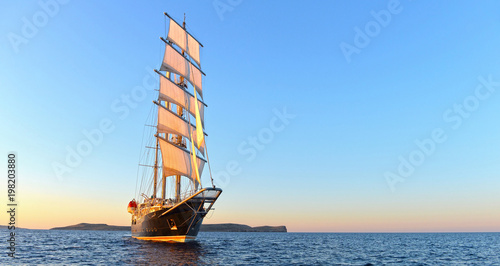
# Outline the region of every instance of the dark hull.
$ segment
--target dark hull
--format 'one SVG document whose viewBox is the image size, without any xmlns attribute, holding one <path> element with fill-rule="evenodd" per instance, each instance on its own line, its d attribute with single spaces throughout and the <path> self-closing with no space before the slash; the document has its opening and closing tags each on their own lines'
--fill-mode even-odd
<svg viewBox="0 0 500 266">
<path fill-rule="evenodd" d="M 168 209 L 159 210 L 148 214 L 137 220 L 135 224 L 132 224 L 132 236 L 136 238 L 147 240 L 184 242 L 195 239 L 198 233 L 205 214 L 194 211 L 200 209 L 200 203 L 191 203 L 185 204 L 178 206 L 165 215 L 162 216 Z"/>
<path fill-rule="evenodd" d="M 132 221 L 131 231 L 134 238 L 146 240 L 174 242 L 184 242 L 196 239 L 204 217 L 218 197 L 222 190 L 214 188 L 206 188 L 190 198 L 171 208 L 164 208 L 144 215 Z"/>
</svg>

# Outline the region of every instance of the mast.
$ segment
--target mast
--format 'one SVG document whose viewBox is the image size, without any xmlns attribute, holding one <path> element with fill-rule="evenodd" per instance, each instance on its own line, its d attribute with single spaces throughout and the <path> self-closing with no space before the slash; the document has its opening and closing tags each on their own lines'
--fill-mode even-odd
<svg viewBox="0 0 500 266">
<path fill-rule="evenodd" d="M 180 197 L 181 189 L 181 175 L 176 175 L 176 187 L 175 191 L 176 197 L 176 202 L 180 202 L 181 200 L 181 195 Z M 177 146 L 179 146 L 183 147 L 183 137 L 180 135 L 176 135 L 176 142 Z M 183 117 L 184 114 L 183 109 L 181 106 L 177 105 L 177 114 L 181 117 Z M 185 84 L 184 83 L 184 79 L 181 75 L 180 80 L 181 78 L 181 85 Z"/>
<path fill-rule="evenodd" d="M 166 197 L 166 175 L 164 174 L 162 174 L 162 199 L 165 199 Z"/>
<path fill-rule="evenodd" d="M 166 177 L 165 172 L 164 174 L 162 170 L 162 198 L 165 199 L 166 197 Z M 156 138 L 156 157 L 157 159 L 158 152 L 158 138 Z M 158 171 L 157 170 L 157 160 L 156 158 L 155 160 L 155 171 Z M 168 102 L 166 102 L 166 108 L 170 108 L 170 103 Z M 169 79 L 170 77 L 170 72 L 167 72 L 166 75 Z M 157 131 L 156 135 L 158 135 L 158 125 L 157 127 Z M 166 134 L 167 139 L 168 138 L 168 134 Z M 157 173 L 155 172 L 156 177 L 157 175 Z M 157 122 L 158 124 L 158 121 Z"/>
<path fill-rule="evenodd" d="M 200 178 L 204 166 L 207 162 L 204 157 L 205 146 L 204 141 L 203 110 L 206 105 L 203 101 L 202 84 L 202 75 L 206 75 L 200 69 L 200 43 L 186 31 L 185 15 L 182 25 L 178 23 L 165 13 L 170 19 L 169 30 L 166 38 L 159 37 L 166 44 L 165 52 L 160 70 L 156 71 L 160 76 L 159 107 L 157 133 L 159 146 L 161 150 L 163 184 L 165 184 L 165 177 L 175 176 L 173 183 L 175 187 L 175 193 L 173 196 L 176 203 L 181 201 L 181 182 L 183 175 L 193 182 L 193 192 L 197 190 L 198 183 L 201 183 Z M 193 86 L 194 94 L 189 93 L 187 81 Z M 196 119 L 196 126 L 189 121 L 192 114 Z M 201 152 L 201 157 L 197 155 L 197 149 Z M 165 76 L 159 71 L 167 71 Z M 191 146 L 187 147 L 188 139 Z M 197 100 L 199 93 L 201 100 Z M 165 191 L 163 187 L 162 197 Z M 160 101 L 165 102 L 163 106 Z M 167 135 L 158 136 L 163 133 Z"/>
<path fill-rule="evenodd" d="M 154 176 L 153 193 L 153 197 L 156 198 L 157 190 L 157 181 L 158 163 L 158 139 L 156 138 L 155 156 L 154 172 Z"/>
<path fill-rule="evenodd" d="M 181 200 L 180 191 L 181 193 L 181 175 L 176 175 L 176 190 L 175 188 L 176 196 L 176 202 L 180 202 Z M 177 114 L 181 117 L 183 117 L 184 113 L 183 114 L 183 109 L 181 106 L 177 105 Z M 177 135 L 176 138 L 177 142 L 175 143 L 179 146 L 183 146 L 182 143 L 182 137 L 181 135 Z M 183 86 L 184 86 L 184 77 L 182 76 L 180 76 L 180 85 Z M 185 19 L 185 13 L 184 15 L 184 19 L 182 27 L 185 31 L 185 24 L 186 26 Z M 182 54 L 184 57 L 184 50 L 182 50 Z"/>
</svg>

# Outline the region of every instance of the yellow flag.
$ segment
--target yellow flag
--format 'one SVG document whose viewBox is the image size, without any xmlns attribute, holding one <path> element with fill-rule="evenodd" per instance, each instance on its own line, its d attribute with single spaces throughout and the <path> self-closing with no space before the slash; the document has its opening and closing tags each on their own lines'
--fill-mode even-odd
<svg viewBox="0 0 500 266">
<path fill-rule="evenodd" d="M 196 174 L 196 178 L 199 184 L 201 184 L 197 162 L 196 152 L 195 148 L 194 143 L 195 142 L 191 141 L 191 146 L 192 159 L 193 169 L 194 169 Z"/>
<path fill-rule="evenodd" d="M 196 133 L 198 150 L 202 145 L 204 140 L 204 136 L 203 127 L 201 121 L 201 117 L 200 115 L 198 103 L 196 89 L 194 85 L 193 88 L 194 87 L 195 104 L 195 108 L 196 128 Z"/>
</svg>

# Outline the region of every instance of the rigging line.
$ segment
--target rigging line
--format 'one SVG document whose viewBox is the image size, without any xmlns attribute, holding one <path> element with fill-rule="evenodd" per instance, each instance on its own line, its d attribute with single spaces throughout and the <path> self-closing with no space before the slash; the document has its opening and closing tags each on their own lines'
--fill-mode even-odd
<svg viewBox="0 0 500 266">
<path fill-rule="evenodd" d="M 144 126 L 143 131 L 143 132 L 141 140 L 141 147 L 139 151 L 139 157 L 138 159 L 140 163 L 143 155 L 142 153 L 143 149 L 144 137 L 146 129 Z M 137 196 L 138 190 L 137 190 L 139 178 L 139 173 L 140 167 L 139 165 L 137 166 L 136 179 L 135 192 L 135 196 Z"/>
<path fill-rule="evenodd" d="M 141 148 L 139 152 L 139 162 L 141 159 L 141 152 L 143 145 L 145 132 L 146 130 L 146 128 L 143 128 L 143 132 L 141 142 Z M 139 171 L 140 167 L 138 165 L 136 175 L 136 185 L 135 187 L 136 195 L 137 197 L 138 190 L 137 190 L 139 175 Z M 151 106 L 150 113 L 152 109 L 152 107 Z"/>
<path fill-rule="evenodd" d="M 149 174 L 149 169 L 144 169 L 142 172 L 140 188 L 137 192 L 137 198 L 139 198 L 140 194 L 145 188 L 144 186 L 147 185 L 147 177 Z M 150 150 L 146 149 L 143 149 L 143 155 L 140 161 L 143 162 L 147 163 L 150 159 L 151 154 Z M 146 120 L 148 121 L 153 120 L 153 118 L 152 114 L 154 109 L 154 105 L 152 105 L 150 109 L 150 111 Z M 143 143 L 145 139 L 149 142 L 146 143 L 150 145 L 151 139 L 147 138 L 143 138 Z M 147 131 L 147 135 L 151 135 L 152 130 L 148 128 Z"/>
<path fill-rule="evenodd" d="M 150 169 L 145 169 L 145 171 L 143 173 L 143 185 L 147 185 L 148 177 L 149 175 L 150 177 Z M 151 150 L 147 149 L 145 149 L 145 161 L 143 161 L 145 164 L 151 161 Z M 152 113 L 154 112 L 154 107 L 152 104 L 150 112 L 148 116 L 148 120 L 150 121 L 154 120 L 154 117 Z M 151 136 L 152 134 L 152 129 L 148 127 L 148 131 L 147 136 Z M 148 142 L 146 143 L 150 146 L 153 140 L 151 138 L 147 138 Z M 141 188 L 144 189 L 144 187 Z"/>
<path fill-rule="evenodd" d="M 138 193 L 144 192 L 147 188 L 147 183 L 148 181 L 147 176 L 149 176 L 150 169 L 148 168 L 146 169 L 142 168 L 144 169 L 142 173 L 141 181 L 141 185 L 140 190 Z M 149 157 L 150 153 L 148 152 L 147 151 L 147 156 L 145 156 L 145 160 L 148 161 L 149 161 L 150 155 Z"/>
<path fill-rule="evenodd" d="M 213 188 L 215 188 L 214 182 L 213 180 L 212 173 L 209 160 L 208 149 L 206 139 L 205 137 L 205 150 L 207 157 L 207 165 L 208 163 L 210 177 Z"/>
<path fill-rule="evenodd" d="M 138 193 L 140 194 L 141 191 L 143 191 L 146 179 L 145 177 L 148 173 L 149 169 L 141 168 L 143 169 L 141 179 L 141 184 L 140 189 Z M 144 154 L 143 152 L 143 156 L 141 162 L 145 162 L 145 163 L 149 161 L 150 151 L 146 149 L 143 148 Z M 149 113 L 146 121 L 152 120 L 151 119 L 151 114 L 152 110 L 151 108 Z M 147 135 L 150 135 L 150 129 L 147 129 Z M 148 138 L 147 139 L 146 137 L 147 143 L 148 145 L 150 141 Z"/>
<path fill-rule="evenodd" d="M 145 169 L 144 175 L 145 187 L 146 185 L 145 190 L 147 190 L 147 194 L 150 194 L 150 189 L 152 188 L 153 178 L 150 177 L 153 175 L 152 169 L 148 167 L 148 168 Z M 147 162 L 150 162 L 152 159 L 152 153 L 149 149 L 148 153 Z"/>
<path fill-rule="evenodd" d="M 147 180 L 145 179 L 146 173 L 147 175 L 147 170 L 144 170 L 143 173 L 141 187 L 139 192 L 139 196 L 142 192 L 143 194 L 147 188 L 146 189 Z"/>
</svg>

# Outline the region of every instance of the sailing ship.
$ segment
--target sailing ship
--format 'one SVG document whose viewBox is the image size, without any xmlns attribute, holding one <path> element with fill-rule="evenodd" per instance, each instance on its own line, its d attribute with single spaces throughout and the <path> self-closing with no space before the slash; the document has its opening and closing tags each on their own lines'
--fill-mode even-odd
<svg viewBox="0 0 500 266">
<path fill-rule="evenodd" d="M 165 43 L 165 50 L 160 70 L 155 70 L 159 78 L 158 98 L 154 103 L 154 111 L 148 145 L 143 160 L 154 160 L 154 165 L 149 162 L 139 165 L 144 169 L 140 187 L 136 194 L 141 200 L 132 200 L 128 206 L 128 211 L 131 215 L 131 231 L 134 238 L 145 240 L 176 242 L 187 242 L 195 239 L 205 216 L 209 212 L 222 191 L 214 185 L 210 172 L 211 187 L 202 188 L 201 177 L 206 162 L 210 166 L 208 162 L 208 152 L 205 139 L 207 135 L 204 130 L 204 110 L 207 106 L 203 100 L 202 77 L 206 74 L 201 70 L 200 55 L 200 47 L 204 46 L 186 30 L 185 17 L 182 26 L 165 12 L 165 20 L 169 22 L 167 38 L 159 37 Z"/>
</svg>

